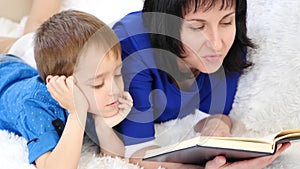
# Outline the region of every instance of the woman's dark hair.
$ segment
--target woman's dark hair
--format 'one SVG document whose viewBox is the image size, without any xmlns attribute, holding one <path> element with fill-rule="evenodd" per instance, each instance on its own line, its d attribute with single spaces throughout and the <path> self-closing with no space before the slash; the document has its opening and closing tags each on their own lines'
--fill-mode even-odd
<svg viewBox="0 0 300 169">
<path fill-rule="evenodd" d="M 180 39 L 180 33 L 183 16 L 189 12 L 192 11 L 196 12 L 200 8 L 203 10 L 209 10 L 217 4 L 217 2 L 221 1 L 221 6 L 219 10 L 233 7 L 233 6 L 236 1 L 236 36 L 233 44 L 224 60 L 223 65 L 226 73 L 235 72 L 242 73 L 244 69 L 252 65 L 252 63 L 248 62 L 241 56 L 246 54 L 247 47 L 256 47 L 247 36 L 246 20 L 247 10 L 247 0 L 145 0 L 143 10 L 143 17 L 144 23 L 149 32 L 150 39 L 152 47 L 162 49 L 154 53 L 160 56 L 159 52 L 164 50 L 169 51 L 174 55 L 181 57 L 181 54 L 184 53 L 183 45 Z M 163 53 L 164 57 L 155 57 L 159 59 L 159 63 L 164 65 L 170 73 L 175 73 L 179 71 L 175 60 L 173 60 L 166 56 L 166 52 Z M 182 19 L 170 19 L 170 16 L 176 16 Z M 152 14 L 148 15 L 150 11 Z M 172 21 L 170 25 L 170 20 Z"/>
</svg>

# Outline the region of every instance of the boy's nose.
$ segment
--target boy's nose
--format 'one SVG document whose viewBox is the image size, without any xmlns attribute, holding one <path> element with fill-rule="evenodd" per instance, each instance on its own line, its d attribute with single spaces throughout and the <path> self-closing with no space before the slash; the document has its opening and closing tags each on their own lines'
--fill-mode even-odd
<svg viewBox="0 0 300 169">
<path fill-rule="evenodd" d="M 111 87 L 110 94 L 114 96 L 119 96 L 121 91 L 120 87 L 116 82 L 115 80 L 112 80 L 112 86 Z"/>
</svg>

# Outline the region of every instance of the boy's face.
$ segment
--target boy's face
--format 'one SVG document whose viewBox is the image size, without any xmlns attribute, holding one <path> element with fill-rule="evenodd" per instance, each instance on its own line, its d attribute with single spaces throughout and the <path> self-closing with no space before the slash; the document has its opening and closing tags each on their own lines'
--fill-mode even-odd
<svg viewBox="0 0 300 169">
<path fill-rule="evenodd" d="M 122 61 L 120 56 L 111 56 L 113 55 L 105 56 L 104 51 L 100 49 L 94 45 L 94 46 L 89 47 L 87 51 L 84 56 L 79 58 L 78 64 L 74 73 L 75 79 L 76 77 L 78 87 L 82 90 L 88 101 L 89 105 L 89 112 L 97 115 L 101 115 L 108 124 L 109 126 L 113 126 L 117 124 L 124 119 L 127 115 L 122 114 L 118 107 L 119 103 L 118 98 L 123 97 L 124 91 L 124 87 L 123 80 L 121 74 Z"/>
</svg>

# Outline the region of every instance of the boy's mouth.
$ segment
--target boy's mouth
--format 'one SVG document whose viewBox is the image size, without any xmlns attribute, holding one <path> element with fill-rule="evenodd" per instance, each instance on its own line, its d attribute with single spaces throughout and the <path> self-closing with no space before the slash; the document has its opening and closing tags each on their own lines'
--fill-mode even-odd
<svg viewBox="0 0 300 169">
<path fill-rule="evenodd" d="M 107 106 L 111 106 L 112 107 L 116 106 L 120 104 L 119 101 L 115 101 L 106 105 Z"/>
</svg>

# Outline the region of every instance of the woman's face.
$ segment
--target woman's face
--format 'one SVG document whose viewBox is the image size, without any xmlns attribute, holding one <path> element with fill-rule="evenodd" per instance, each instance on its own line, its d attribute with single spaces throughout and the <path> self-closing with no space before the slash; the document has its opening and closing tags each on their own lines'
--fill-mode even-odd
<svg viewBox="0 0 300 169">
<path fill-rule="evenodd" d="M 220 10 L 220 2 L 207 11 L 203 11 L 200 7 L 194 14 L 193 10 L 185 15 L 180 34 L 183 47 L 185 52 L 182 54 L 183 60 L 189 68 L 196 69 L 204 73 L 212 73 L 216 71 L 221 67 L 225 57 L 226 56 L 234 41 L 236 33 L 235 10 L 235 4 L 232 8 L 224 9 Z"/>
</svg>

